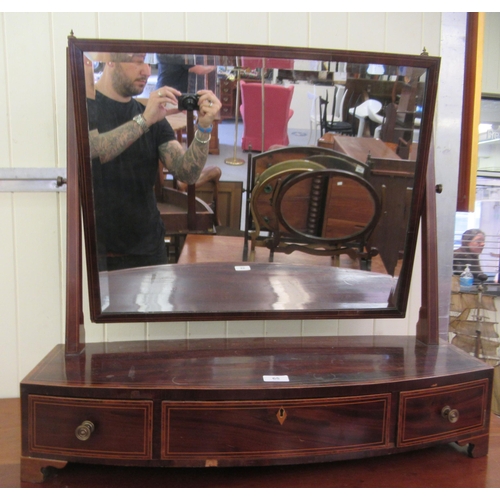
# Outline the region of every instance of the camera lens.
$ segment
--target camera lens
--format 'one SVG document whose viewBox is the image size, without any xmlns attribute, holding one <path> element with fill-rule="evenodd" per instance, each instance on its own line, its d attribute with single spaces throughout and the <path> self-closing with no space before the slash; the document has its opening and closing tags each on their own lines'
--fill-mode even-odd
<svg viewBox="0 0 500 500">
<path fill-rule="evenodd" d="M 189 111 L 198 110 L 198 102 L 199 96 L 196 94 L 187 94 L 182 96 L 181 96 L 179 100 L 178 108 L 182 110 L 187 110 Z"/>
</svg>

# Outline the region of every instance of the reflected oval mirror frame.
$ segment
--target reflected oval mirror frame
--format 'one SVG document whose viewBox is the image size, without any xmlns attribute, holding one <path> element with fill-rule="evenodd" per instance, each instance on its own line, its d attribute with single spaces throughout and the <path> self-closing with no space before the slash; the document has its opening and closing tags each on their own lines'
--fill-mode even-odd
<svg viewBox="0 0 500 500">
<path fill-rule="evenodd" d="M 425 186 L 427 163 L 430 150 L 440 59 L 435 57 L 288 47 L 278 47 L 250 45 L 121 40 L 80 39 L 70 36 L 68 40 L 69 69 L 68 76 L 68 118 L 74 117 L 74 128 L 68 124 L 68 180 L 71 161 L 78 165 L 79 196 L 81 201 L 87 261 L 90 315 L 93 322 L 232 320 L 276 319 L 326 319 L 399 318 L 405 315 L 419 227 L 425 199 Z M 355 297 L 351 303 L 340 303 L 334 294 L 338 284 L 335 280 L 312 293 L 307 287 L 312 270 L 309 266 L 282 266 L 269 263 L 247 263 L 257 277 L 242 273 L 238 274 L 239 286 L 234 285 L 235 275 L 230 276 L 228 264 L 182 264 L 182 273 L 165 279 L 176 279 L 176 295 L 170 294 L 166 299 L 167 304 L 156 310 L 147 307 L 148 296 L 142 309 L 103 308 L 103 290 L 98 268 L 94 217 L 84 61 L 84 53 L 105 53 L 107 52 L 193 54 L 246 57 L 253 58 L 292 59 L 302 61 L 345 62 L 351 68 L 371 65 L 419 70 L 426 76 L 423 81 L 424 97 L 421 103 L 421 117 L 410 213 L 405 234 L 404 255 L 398 277 L 388 296 L 385 305 L 374 300 L 366 305 Z M 198 293 L 206 271 L 212 273 L 209 286 L 205 285 L 207 291 L 212 287 L 227 288 L 228 296 L 234 298 L 233 304 L 203 302 L 203 296 Z M 288 296 L 289 303 L 275 300 L 283 283 L 294 279 L 302 294 L 299 301 Z M 268 306 L 252 301 L 252 286 L 255 293 L 268 299 Z M 141 282 L 145 290 L 154 294 L 152 284 Z M 326 268 L 336 277 L 343 270 Z M 315 297 L 311 302 L 304 297 Z M 376 85 L 378 80 L 374 78 L 372 84 Z M 361 289 L 357 293 L 362 298 Z"/>
</svg>

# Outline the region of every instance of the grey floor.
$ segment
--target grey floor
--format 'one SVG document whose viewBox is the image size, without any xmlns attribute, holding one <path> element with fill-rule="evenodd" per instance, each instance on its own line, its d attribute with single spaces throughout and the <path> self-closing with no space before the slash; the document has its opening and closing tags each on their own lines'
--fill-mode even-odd
<svg viewBox="0 0 500 500">
<path fill-rule="evenodd" d="M 235 137 L 235 121 L 225 121 L 219 124 L 219 141 L 220 155 L 210 155 L 207 161 L 207 165 L 219 166 L 222 171 L 221 181 L 242 181 L 245 189 L 246 187 L 248 152 L 242 151 L 241 146 L 241 139 L 243 131 L 243 124 L 239 121 L 237 131 L 237 143 L 236 152 L 234 147 Z M 309 130 L 289 129 L 289 136 L 290 146 L 300 146 L 313 145 L 314 141 L 314 136 L 309 138 L 310 134 Z M 243 165 L 236 166 L 227 164 L 225 160 L 234 158 L 240 159 L 244 161 Z M 311 144 L 308 143 L 311 139 Z"/>
</svg>

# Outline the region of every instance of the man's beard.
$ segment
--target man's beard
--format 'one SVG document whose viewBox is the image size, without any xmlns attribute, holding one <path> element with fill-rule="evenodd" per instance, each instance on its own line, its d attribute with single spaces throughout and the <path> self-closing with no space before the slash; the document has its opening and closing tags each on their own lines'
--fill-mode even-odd
<svg viewBox="0 0 500 500">
<path fill-rule="evenodd" d="M 121 67 L 120 63 L 115 64 L 115 70 L 112 74 L 112 83 L 115 91 L 123 97 L 130 97 L 138 95 L 143 92 L 144 86 L 139 84 L 136 80 L 132 81 L 126 76 Z"/>
</svg>

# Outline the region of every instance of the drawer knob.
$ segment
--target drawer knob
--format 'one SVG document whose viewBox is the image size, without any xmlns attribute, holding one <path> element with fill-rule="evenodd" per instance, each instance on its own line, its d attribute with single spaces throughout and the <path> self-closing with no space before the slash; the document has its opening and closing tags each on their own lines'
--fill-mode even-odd
<svg viewBox="0 0 500 500">
<path fill-rule="evenodd" d="M 95 428 L 94 424 L 90 421 L 86 419 L 83 423 L 76 428 L 75 433 L 76 436 L 79 440 L 84 441 L 88 440 L 93 432 Z"/>
<path fill-rule="evenodd" d="M 444 406 L 441 412 L 442 417 L 446 419 L 451 423 L 455 423 L 458 421 L 459 417 L 459 412 L 457 409 L 453 409 L 449 406 Z"/>
</svg>

